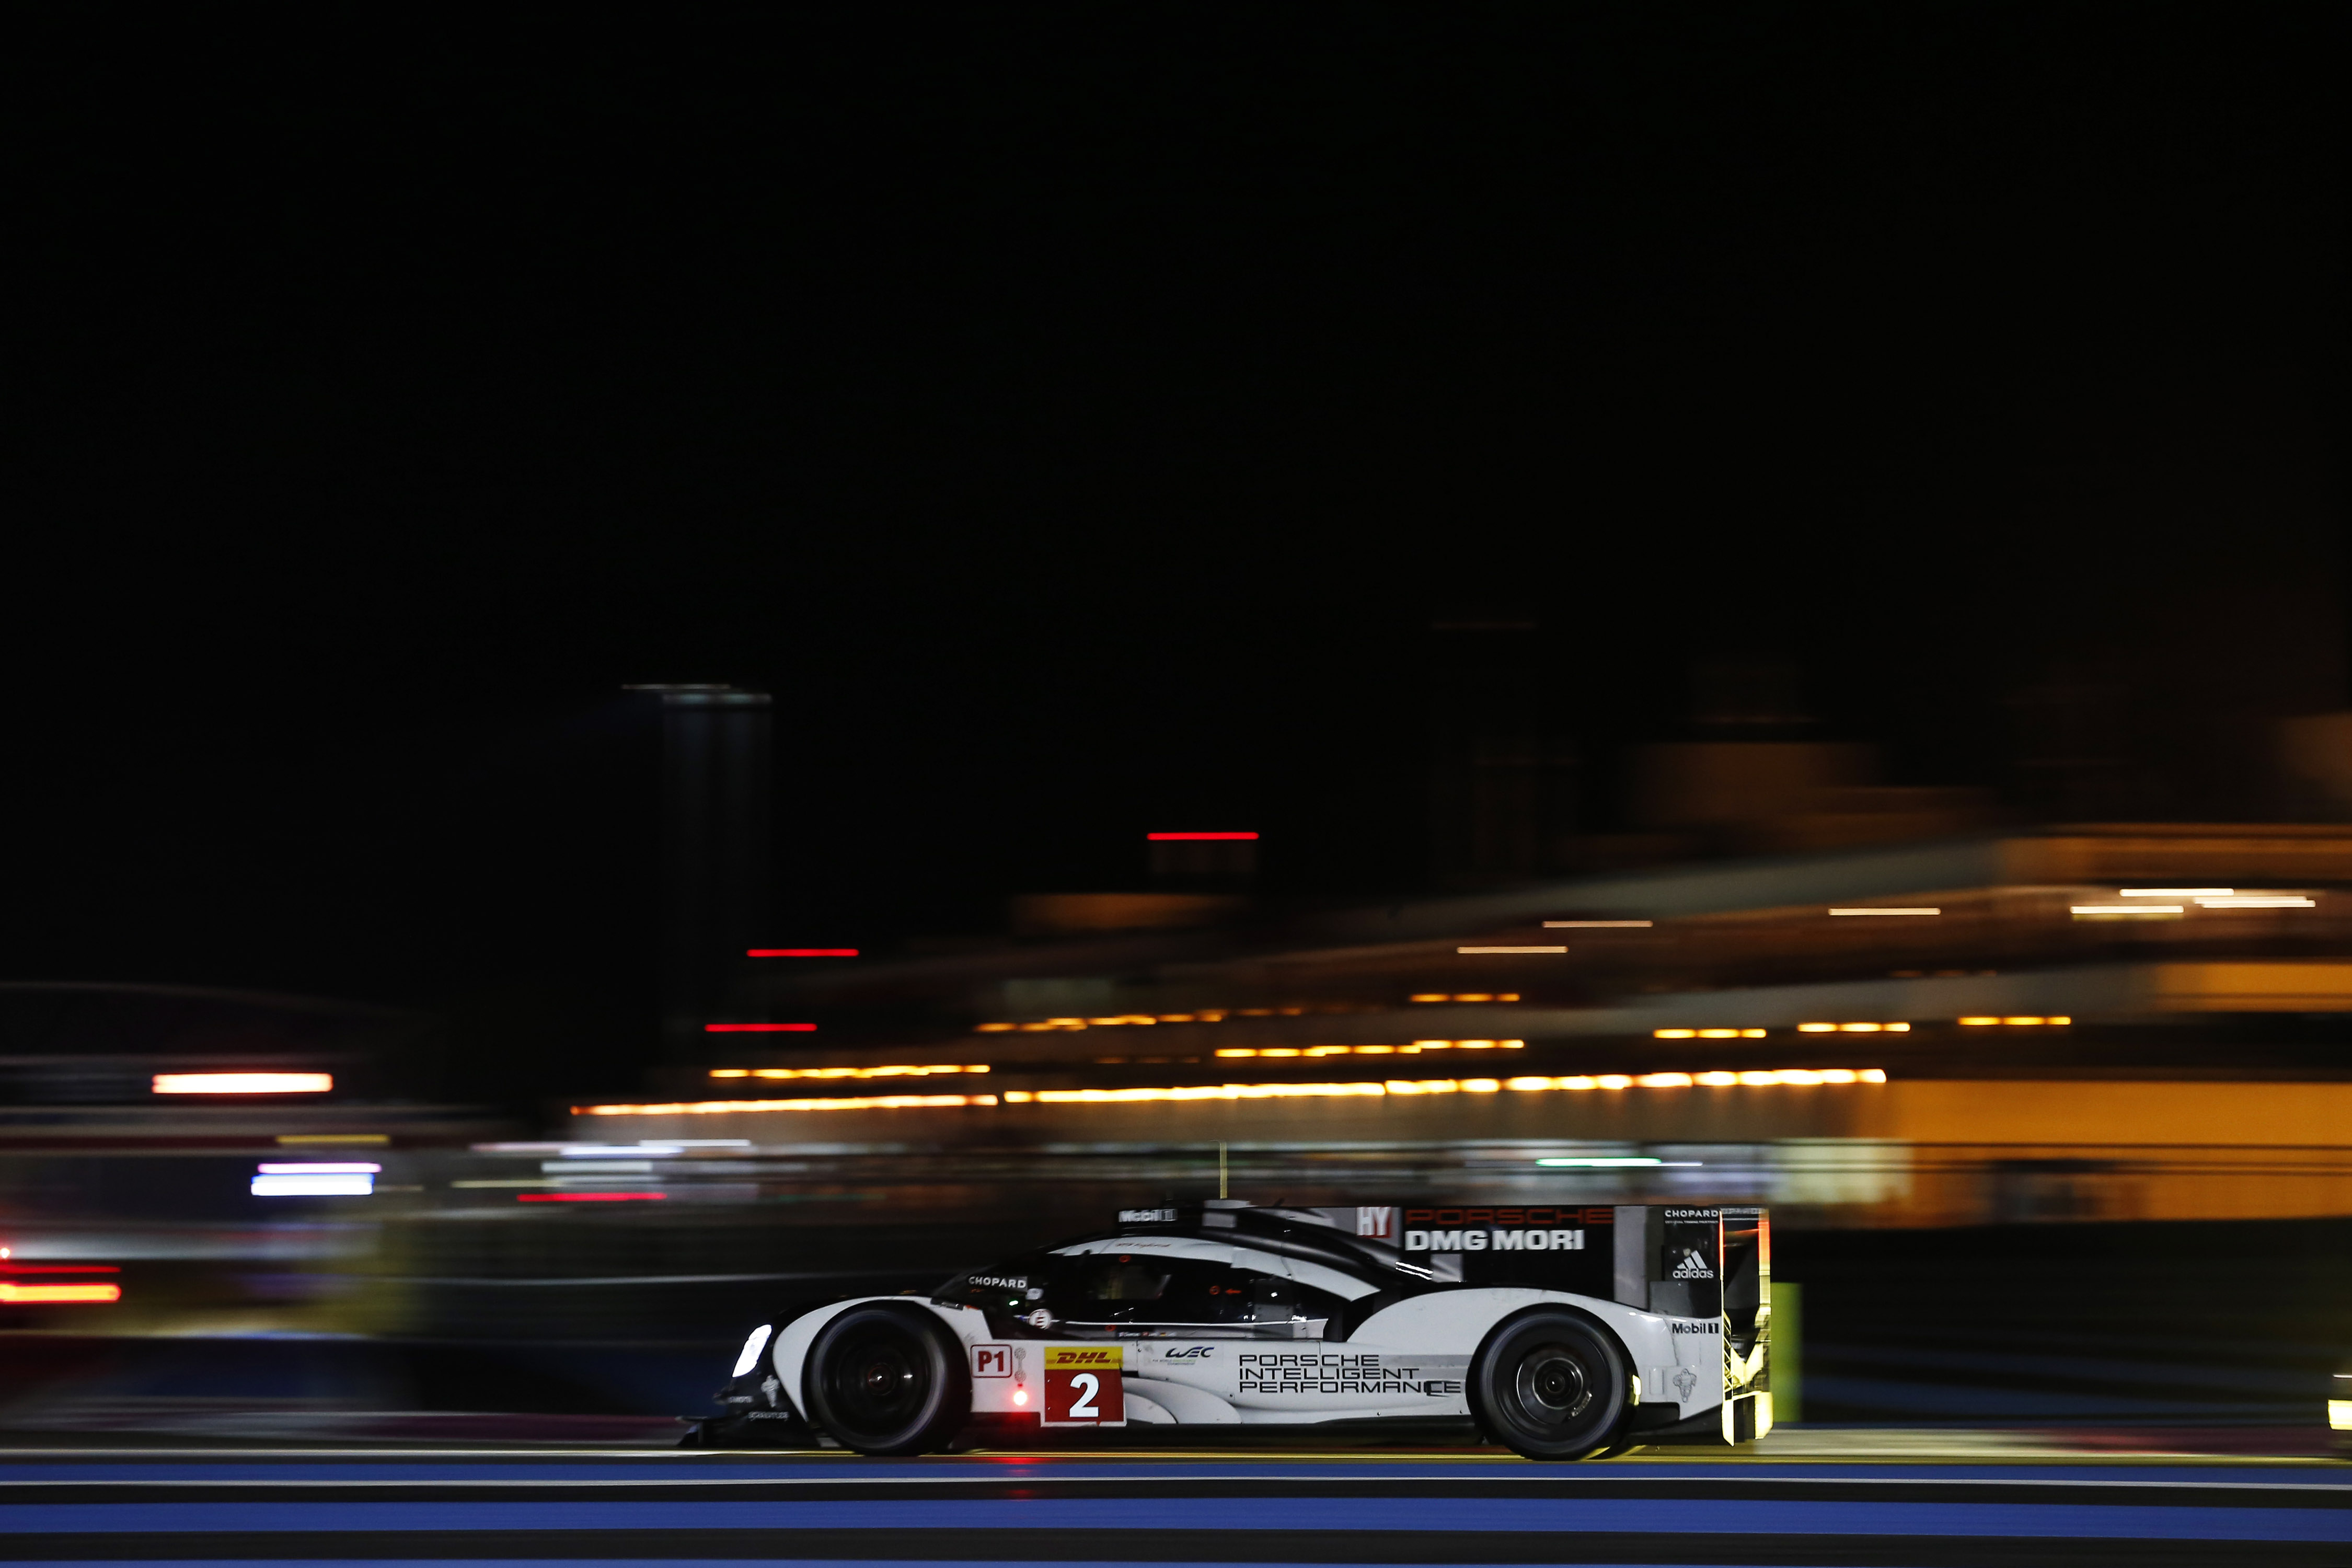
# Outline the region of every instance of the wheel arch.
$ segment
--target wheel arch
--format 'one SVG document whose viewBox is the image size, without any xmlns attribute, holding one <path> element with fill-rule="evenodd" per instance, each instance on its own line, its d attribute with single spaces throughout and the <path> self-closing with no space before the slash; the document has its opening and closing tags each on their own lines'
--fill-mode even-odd
<svg viewBox="0 0 2352 1568">
<path fill-rule="evenodd" d="M 1538 1313 L 1558 1312 L 1581 1320 L 1595 1328 L 1612 1342 L 1624 1361 L 1629 1373 L 1637 1383 L 1643 1363 L 1623 1334 L 1601 1315 L 1588 1310 L 1576 1298 L 1563 1297 L 1528 1303 L 1496 1319 L 1483 1334 L 1470 1358 L 1470 1368 L 1475 1370 L 1494 1342 L 1516 1323 Z M 1633 1398 L 1633 1390 L 1628 1389 L 1629 1404 Z M 1475 1390 L 1475 1379 L 1466 1380 Z"/>
<path fill-rule="evenodd" d="M 1550 1305 L 1572 1309 L 1607 1326 L 1635 1367 L 1673 1362 L 1675 1355 L 1666 1320 L 1616 1302 L 1573 1293 L 1512 1287 L 1463 1287 L 1422 1293 L 1385 1305 L 1355 1327 L 1349 1341 L 1428 1353 L 1475 1353 L 1497 1326 L 1517 1313 Z"/>
<path fill-rule="evenodd" d="M 969 1345 L 950 1313 L 923 1298 L 898 1295 L 860 1298 L 836 1303 L 806 1317 L 816 1319 L 798 1353 L 798 1380 L 793 1386 L 796 1410 L 812 1431 L 825 1433 L 839 1442 L 866 1453 L 919 1453 L 929 1450 L 923 1447 L 861 1447 L 852 1434 L 828 1426 L 818 1415 L 819 1402 L 808 1394 L 811 1355 L 826 1329 L 855 1310 L 874 1310 L 904 1322 L 909 1330 L 947 1352 L 943 1371 L 947 1385 L 942 1415 L 950 1419 L 942 1436 L 950 1436 L 971 1420 L 972 1414 Z"/>
<path fill-rule="evenodd" d="M 1464 1379 L 1465 1396 L 1474 1420 L 1489 1440 L 1502 1440 L 1499 1428 L 1483 1404 L 1480 1371 L 1494 1343 L 1524 1321 L 1545 1313 L 1570 1317 L 1588 1326 L 1613 1346 L 1623 1363 L 1628 1384 L 1623 1390 L 1623 1412 L 1614 1431 L 1622 1432 L 1641 1403 L 1640 1370 L 1642 1363 L 1623 1335 L 1601 1314 L 1589 1310 L 1577 1300 L 1564 1296 L 1528 1303 L 1500 1316 L 1491 1324 L 1473 1352 Z"/>
<path fill-rule="evenodd" d="M 857 1307 L 892 1305 L 919 1310 L 943 1322 L 960 1344 L 967 1343 L 957 1319 L 925 1299 L 904 1295 L 852 1297 L 803 1313 L 778 1329 L 771 1342 L 768 1360 L 781 1384 L 784 1399 L 805 1423 L 814 1420 L 803 1388 L 809 1351 L 825 1326 L 841 1314 Z"/>
</svg>

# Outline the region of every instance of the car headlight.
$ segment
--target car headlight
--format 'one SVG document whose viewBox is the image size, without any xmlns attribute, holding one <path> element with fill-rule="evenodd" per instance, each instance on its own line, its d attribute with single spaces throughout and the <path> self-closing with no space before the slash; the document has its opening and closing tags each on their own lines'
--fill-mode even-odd
<svg viewBox="0 0 2352 1568">
<path fill-rule="evenodd" d="M 732 1376 L 740 1378 L 754 1368 L 772 1331 L 772 1325 L 762 1325 L 752 1331 L 745 1342 L 733 1370 Z"/>
<path fill-rule="evenodd" d="M 2352 1400 L 2332 1399 L 2327 1402 L 2329 1425 L 2335 1431 L 2352 1430 Z"/>
</svg>

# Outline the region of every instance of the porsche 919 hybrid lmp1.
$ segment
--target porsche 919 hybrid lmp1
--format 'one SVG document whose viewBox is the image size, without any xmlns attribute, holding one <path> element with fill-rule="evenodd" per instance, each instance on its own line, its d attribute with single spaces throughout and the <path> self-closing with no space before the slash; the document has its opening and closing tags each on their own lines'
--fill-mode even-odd
<svg viewBox="0 0 2352 1568">
<path fill-rule="evenodd" d="M 1289 1208 L 1216 1201 L 1120 1213 L 1118 1227 L 956 1277 L 931 1294 L 844 1300 L 753 1332 L 719 1401 L 730 1413 L 700 1424 L 688 1440 L 699 1446 L 827 1440 L 866 1455 L 911 1455 L 958 1445 L 1036 1444 L 1060 1435 L 1117 1427 L 1199 1441 L 1247 1429 L 1367 1427 L 1503 1444 L 1533 1459 L 1577 1460 L 1652 1443 L 1740 1443 L 1769 1430 L 1769 1234 L 1763 1210 L 1668 1206 L 1369 1206 Z"/>
</svg>

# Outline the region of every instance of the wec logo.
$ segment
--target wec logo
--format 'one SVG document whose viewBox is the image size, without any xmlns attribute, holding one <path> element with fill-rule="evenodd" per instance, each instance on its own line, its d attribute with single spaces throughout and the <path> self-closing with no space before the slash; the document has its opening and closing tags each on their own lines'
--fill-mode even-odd
<svg viewBox="0 0 2352 1568">
<path fill-rule="evenodd" d="M 1177 1349 L 1171 1349 L 1165 1352 L 1162 1357 L 1164 1361 L 1196 1359 L 1206 1359 L 1212 1356 L 1213 1347 L 1206 1345 L 1196 1345 Z"/>
</svg>

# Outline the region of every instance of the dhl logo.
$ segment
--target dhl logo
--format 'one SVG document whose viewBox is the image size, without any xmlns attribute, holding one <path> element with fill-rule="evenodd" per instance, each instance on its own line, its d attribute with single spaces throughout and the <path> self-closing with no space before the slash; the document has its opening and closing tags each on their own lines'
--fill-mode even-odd
<svg viewBox="0 0 2352 1568">
<path fill-rule="evenodd" d="M 1084 1367 L 1112 1368 L 1121 1364 L 1122 1351 L 1112 1348 L 1048 1347 L 1045 1352 L 1047 1369 Z"/>
</svg>

